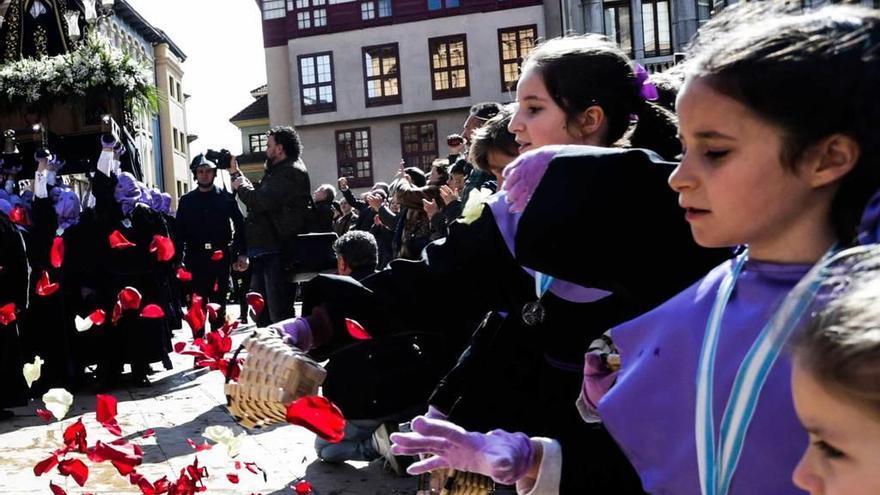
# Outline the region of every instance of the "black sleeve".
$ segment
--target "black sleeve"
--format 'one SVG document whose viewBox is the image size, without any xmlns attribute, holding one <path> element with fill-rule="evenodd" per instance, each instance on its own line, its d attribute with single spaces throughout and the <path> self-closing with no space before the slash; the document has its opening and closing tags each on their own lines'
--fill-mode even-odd
<svg viewBox="0 0 880 495">
<path fill-rule="evenodd" d="M 590 493 L 603 494 L 640 495 L 644 493 L 638 475 L 608 431 L 599 423 L 590 424 L 580 421 L 569 429 L 565 436 L 557 439 L 561 446 L 563 456 L 559 494 L 586 494 Z"/>
<path fill-rule="evenodd" d="M 516 236 L 516 257 L 523 265 L 583 286 L 626 292 L 648 303 L 655 304 L 663 301 L 685 288 L 729 256 L 729 251 L 704 249 L 695 243 L 675 193 L 666 183 L 676 164 L 663 161 L 655 154 L 637 149 L 627 150 L 586 147 L 570 147 L 554 157 L 521 218 Z"/>
<path fill-rule="evenodd" d="M 233 256 L 240 256 L 246 253 L 245 220 L 236 200 L 230 196 L 229 199 L 229 204 L 230 214 L 233 224 L 234 230 L 232 246 L 232 250 Z"/>
<path fill-rule="evenodd" d="M 357 211 L 361 211 L 365 208 L 369 207 L 366 202 L 355 197 L 350 188 L 349 188 L 342 191 L 342 193 L 347 202 Z"/>
</svg>

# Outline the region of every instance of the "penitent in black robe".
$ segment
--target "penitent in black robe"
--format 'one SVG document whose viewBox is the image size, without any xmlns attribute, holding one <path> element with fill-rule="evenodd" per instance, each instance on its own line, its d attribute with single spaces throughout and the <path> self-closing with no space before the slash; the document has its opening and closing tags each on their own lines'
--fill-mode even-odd
<svg viewBox="0 0 880 495">
<path fill-rule="evenodd" d="M 16 307 L 17 318 L 23 314 L 27 305 L 28 283 L 28 266 L 22 238 L 16 228 L 4 214 L 0 213 L 0 307 L 13 303 Z M 18 321 L 16 320 L 6 325 L 0 324 L 0 376 L 4 376 L 0 383 L 0 408 L 23 406 L 27 403 L 27 389 L 22 373 L 23 362 L 21 357 Z"/>
</svg>

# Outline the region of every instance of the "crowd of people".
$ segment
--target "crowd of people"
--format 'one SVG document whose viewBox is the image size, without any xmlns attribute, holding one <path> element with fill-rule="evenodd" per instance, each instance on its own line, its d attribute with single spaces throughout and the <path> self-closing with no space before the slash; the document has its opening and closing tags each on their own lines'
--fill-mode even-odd
<svg viewBox="0 0 880 495">
<path fill-rule="evenodd" d="M 448 136 L 449 153 L 424 170 L 402 164 L 396 176 L 356 195 L 345 177 L 312 190 L 297 133 L 287 126 L 269 131 L 266 172 L 254 185 L 230 161 L 233 193 L 215 187 L 216 164 L 199 155 L 192 165 L 199 188 L 182 199 L 175 219 L 168 210 L 169 198 L 144 188 L 118 166 L 119 147 L 107 140 L 82 202 L 54 175 L 51 153 L 39 153 L 33 183 L 0 192 L 0 346 L 0 367 L 16 377 L 22 362 L 40 354 L 52 371 L 42 385 L 81 379 L 92 364 L 101 384 L 113 384 L 127 363 L 134 381 L 146 381 L 153 362 L 168 363 L 171 329 L 179 328 L 184 294 L 194 292 L 220 305 L 226 302 L 230 273 L 249 274 L 249 286 L 267 299 L 259 322 L 327 366 L 323 391 L 347 416 L 342 442 L 316 441 L 317 455 L 326 462 L 386 458 L 397 473 L 468 472 L 492 479 L 495 493 L 744 494 L 868 494 L 880 491 L 876 467 L 880 442 L 880 143 L 876 129 L 880 111 L 880 12 L 840 5 L 807 12 L 773 4 L 728 7 L 701 28 L 682 63 L 663 75 L 650 75 L 614 44 L 595 34 L 542 41 L 523 61 L 514 104 L 483 103 L 472 106 L 459 135 Z M 334 233 L 335 274 L 319 274 L 301 286 L 302 313 L 295 317 L 290 250 L 308 233 Z M 24 382 L 4 380 L 1 407 L 20 405 L 27 395 Z M 207 227 L 206 214 L 224 221 Z"/>
</svg>

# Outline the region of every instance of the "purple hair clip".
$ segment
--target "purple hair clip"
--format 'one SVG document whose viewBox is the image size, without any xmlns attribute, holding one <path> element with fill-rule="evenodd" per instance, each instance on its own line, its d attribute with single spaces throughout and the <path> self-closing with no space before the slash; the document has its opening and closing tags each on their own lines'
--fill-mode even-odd
<svg viewBox="0 0 880 495">
<path fill-rule="evenodd" d="M 869 201 L 863 213 L 859 227 L 858 240 L 861 245 L 874 244 L 880 242 L 880 191 L 878 191 Z"/>
<path fill-rule="evenodd" d="M 655 101 L 659 98 L 659 94 L 655 85 L 650 80 L 650 75 L 642 65 L 637 63 L 635 66 L 635 71 L 636 81 L 640 89 L 640 94 L 642 98 L 648 101 Z"/>
</svg>

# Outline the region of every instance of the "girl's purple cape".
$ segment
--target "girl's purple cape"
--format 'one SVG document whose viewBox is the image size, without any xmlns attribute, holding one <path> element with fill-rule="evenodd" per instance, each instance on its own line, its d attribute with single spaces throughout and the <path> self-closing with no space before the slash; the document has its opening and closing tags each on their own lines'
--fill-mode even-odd
<svg viewBox="0 0 880 495">
<path fill-rule="evenodd" d="M 612 339 L 621 353 L 622 370 L 615 385 L 599 404 L 599 412 L 606 426 L 638 471 L 646 491 L 655 494 L 700 494 L 695 437 L 695 401 L 697 366 L 707 320 L 720 283 L 731 270 L 732 260 L 712 270 L 705 278 L 656 309 L 612 330 Z M 791 476 L 809 440 L 795 414 L 791 395 L 789 358 L 784 352 L 772 369 L 760 397 L 730 489 L 732 495 L 782 495 L 803 493 L 792 484 Z M 784 297 L 810 269 L 811 265 L 784 265 L 749 260 L 743 270 L 724 314 L 715 367 L 713 412 L 717 447 L 721 420 L 737 370 L 748 350 Z"/>
</svg>

